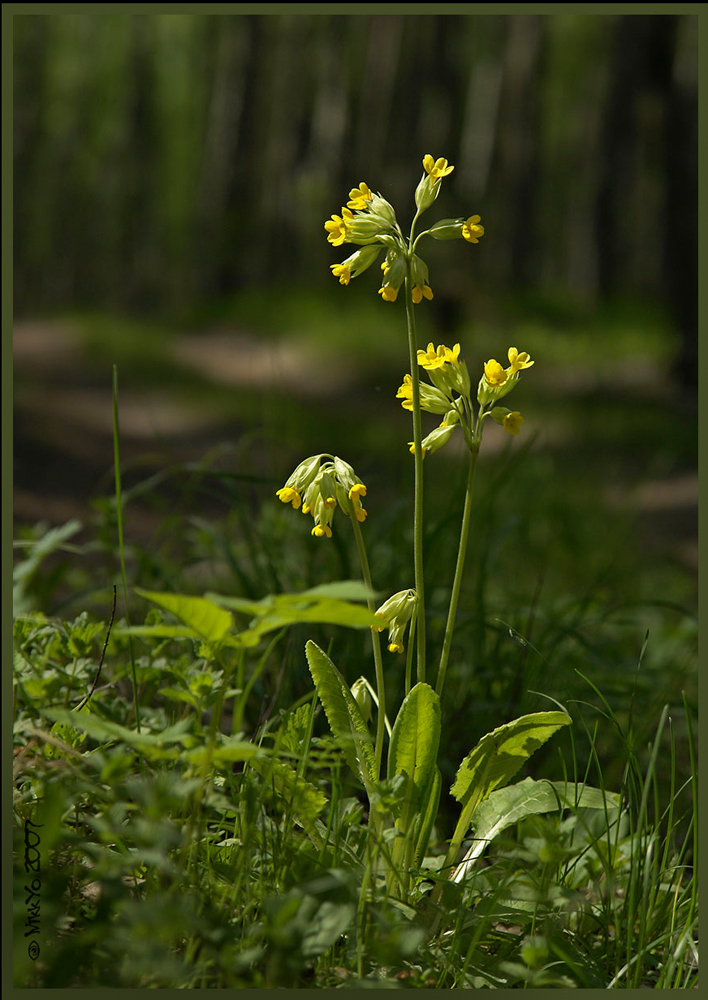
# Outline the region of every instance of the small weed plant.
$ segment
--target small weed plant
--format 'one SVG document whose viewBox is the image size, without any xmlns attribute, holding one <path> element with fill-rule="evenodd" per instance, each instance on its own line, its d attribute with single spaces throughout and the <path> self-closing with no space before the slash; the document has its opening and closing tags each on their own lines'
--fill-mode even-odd
<svg viewBox="0 0 708 1000">
<path fill-rule="evenodd" d="M 15 684 L 15 985 L 27 987 L 238 987 L 563 988 L 696 987 L 695 764 L 688 779 L 677 784 L 675 723 L 664 708 L 647 756 L 635 745 L 631 718 L 619 717 L 598 689 L 599 721 L 583 734 L 591 750 L 582 763 L 566 706 L 505 719 L 501 705 L 446 783 L 450 709 L 445 692 L 473 519 L 475 472 L 489 420 L 515 438 L 525 422 L 520 412 L 503 405 L 535 363 L 527 352 L 508 346 L 505 365 L 489 357 L 471 377 L 459 344 L 418 347 L 414 312 L 434 295 L 420 250 L 426 239 L 477 244 L 485 233 L 479 215 L 422 225 L 453 165 L 426 154 L 409 233 L 404 237 L 392 205 L 362 182 L 325 226 L 329 243 L 358 247 L 331 271 L 343 286 L 380 261 L 383 302 L 405 301 L 409 365 L 396 396 L 412 416 L 413 550 L 407 587 L 392 594 L 367 554 L 365 502 L 376 503 L 354 468 L 341 456 L 322 452 L 302 459 L 277 493 L 278 500 L 313 519 L 311 546 L 327 545 L 339 530 L 351 531 L 361 579 L 324 581 L 301 592 L 243 596 L 133 586 L 131 604 L 140 597 L 152 606 L 141 625 L 130 621 L 119 446 L 117 377 L 114 370 L 115 519 L 125 615 L 108 623 L 55 620 L 29 608 L 28 593 L 45 557 L 69 542 L 74 524 L 36 539 L 16 569 Z M 436 561 L 435 586 L 448 588 L 447 611 L 428 636 L 436 611 L 426 604 L 424 460 L 459 438 L 467 470 L 457 552 L 444 584 Z M 273 716 L 252 712 L 273 658 L 288 636 L 324 629 L 328 648 L 307 637 L 303 651 L 314 688 Z M 555 777 L 518 777 L 522 768 L 552 737 L 564 734 L 569 751 Z M 369 633 L 372 654 L 356 679 L 335 666 L 347 629 Z M 600 728 L 614 730 L 624 763 L 621 785 L 607 789 L 595 744 Z M 442 418 L 424 437 L 423 413 Z M 657 763 L 668 756 L 668 788 Z M 446 837 L 450 793 L 456 809 Z"/>
</svg>

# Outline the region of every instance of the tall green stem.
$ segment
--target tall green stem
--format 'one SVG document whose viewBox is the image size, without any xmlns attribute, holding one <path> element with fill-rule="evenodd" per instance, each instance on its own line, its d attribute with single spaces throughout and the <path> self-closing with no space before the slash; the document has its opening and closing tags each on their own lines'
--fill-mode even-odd
<svg viewBox="0 0 708 1000">
<path fill-rule="evenodd" d="M 419 378 L 417 356 L 417 341 L 412 296 L 412 279 L 410 262 L 408 259 L 405 288 L 406 296 L 406 310 L 412 391 L 415 479 L 414 510 L 414 559 L 415 587 L 417 595 L 417 682 L 425 682 L 425 659 L 426 647 L 424 576 L 423 565 L 423 461 Z"/>
<path fill-rule="evenodd" d="M 375 747 L 376 775 L 380 779 L 383 750 L 386 705 L 384 674 L 379 633 L 372 628 L 371 633 L 376 678 L 378 703 L 377 722 L 377 731 Z M 373 585 L 367 556 L 361 529 L 356 517 L 350 517 L 353 528 L 362 570 L 363 579 L 367 588 L 373 592 Z M 374 614 L 376 609 L 374 600 L 369 598 L 367 602 L 370 612 Z"/>
<path fill-rule="evenodd" d="M 444 683 L 454 628 L 457 607 L 461 586 L 466 555 L 472 504 L 473 487 L 479 447 L 479 443 L 475 441 L 475 446 L 471 452 L 462 520 L 457 560 L 451 595 L 446 627 L 437 678 L 436 692 L 441 698 Z"/>
<path fill-rule="evenodd" d="M 113 364 L 113 389 L 112 393 L 113 413 L 113 428 L 114 462 L 116 512 L 123 597 L 126 622 L 130 627 L 130 621 L 128 603 L 123 522 L 123 504 L 121 484 L 120 450 L 119 443 L 120 437 L 118 415 L 118 371 L 117 366 Z M 132 638 L 129 634 L 128 638 L 129 654 L 133 692 L 133 702 L 137 733 L 141 732 L 141 722 L 136 668 L 133 653 Z"/>
</svg>

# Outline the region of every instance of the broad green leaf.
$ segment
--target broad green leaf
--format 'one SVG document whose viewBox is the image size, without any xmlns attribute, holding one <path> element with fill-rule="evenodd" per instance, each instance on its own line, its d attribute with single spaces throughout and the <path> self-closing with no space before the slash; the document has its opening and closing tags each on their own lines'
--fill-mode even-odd
<svg viewBox="0 0 708 1000">
<path fill-rule="evenodd" d="M 504 725 L 485 735 L 460 765 L 450 793 L 465 807 L 474 801 L 475 807 L 496 788 L 507 783 L 525 762 L 560 728 L 571 723 L 571 718 L 563 712 L 542 712 L 524 716 Z"/>
<path fill-rule="evenodd" d="M 346 760 L 356 777 L 361 779 L 370 797 L 373 784 L 377 779 L 372 738 L 358 705 L 341 675 L 327 655 L 311 640 L 306 645 L 306 653 L 309 667 L 318 696 L 322 704 L 333 734 L 340 742 Z"/>
<path fill-rule="evenodd" d="M 412 822 L 426 806 L 424 797 L 432 784 L 436 768 L 441 726 L 439 697 L 427 683 L 417 683 L 402 703 L 393 727 L 388 757 L 388 778 L 392 778 L 399 774 L 405 774 L 408 778 L 405 798 L 397 824 L 405 833 Z"/>
<path fill-rule="evenodd" d="M 372 591 L 360 580 L 350 580 L 346 581 L 337 581 L 316 586 L 305 591 L 299 596 L 309 598 L 318 597 L 334 598 L 345 601 L 364 602 L 377 597 L 376 593 Z"/>
<path fill-rule="evenodd" d="M 542 712 L 524 716 L 500 727 L 484 736 L 460 765 L 450 793 L 462 804 L 462 811 L 453 835 L 446 859 L 447 864 L 453 864 L 476 810 L 492 791 L 508 782 L 525 762 L 560 728 L 571 723 L 571 718 L 563 712 Z"/>
<path fill-rule="evenodd" d="M 193 630 L 197 636 L 208 641 L 219 642 L 233 626 L 233 618 L 231 613 L 206 598 L 168 593 L 156 593 L 135 588 L 136 593 L 172 613 Z"/>
<path fill-rule="evenodd" d="M 138 732 L 110 721 L 102 719 L 90 712 L 61 709 L 44 709 L 44 714 L 51 719 L 68 725 L 87 734 L 98 742 L 118 742 L 126 745 L 147 756 L 155 759 L 174 756 L 174 752 L 168 749 L 170 744 L 181 743 L 192 743 L 195 739 L 189 730 L 192 724 L 192 719 L 183 720 L 159 733 L 152 733 L 145 730 Z"/>
<path fill-rule="evenodd" d="M 452 880 L 461 882 L 473 869 L 474 863 L 493 839 L 506 828 L 528 815 L 555 811 L 557 808 L 616 809 L 619 803 L 618 795 L 594 787 L 533 779 L 529 777 L 520 782 L 494 791 L 475 810 L 473 820 L 475 841 L 456 870 Z"/>
<path fill-rule="evenodd" d="M 356 908 L 354 904 L 338 901 L 324 900 L 313 914 L 308 916 L 304 924 L 304 931 L 302 940 L 300 944 L 300 954 L 306 959 L 311 960 L 322 954 L 338 942 L 341 937 L 347 930 L 356 916 Z"/>
<path fill-rule="evenodd" d="M 248 629 L 240 633 L 238 637 L 240 643 L 248 646 L 257 644 L 263 634 L 292 624 L 303 623 L 331 624 L 358 628 L 371 626 L 376 620 L 368 608 L 351 602 L 353 600 L 366 601 L 370 591 L 353 581 L 327 585 L 296 594 L 271 595 L 258 602 L 246 602 L 242 600 L 213 594 L 208 595 L 210 600 L 220 605 L 252 615 L 252 620 Z M 343 599 L 341 595 L 348 595 L 348 599 Z"/>
<path fill-rule="evenodd" d="M 197 633 L 193 627 L 185 625 L 156 624 L 156 625 L 114 627 L 111 634 L 115 637 L 121 637 L 131 635 L 148 638 L 187 638 L 200 641 L 203 637 Z"/>
<path fill-rule="evenodd" d="M 248 741 L 225 738 L 223 742 L 212 747 L 202 746 L 182 752 L 181 757 L 194 765 L 203 765 L 208 759 L 216 768 L 225 765 L 229 765 L 235 762 L 250 761 L 252 764 L 257 757 L 266 757 L 266 752 L 254 744 Z"/>
</svg>

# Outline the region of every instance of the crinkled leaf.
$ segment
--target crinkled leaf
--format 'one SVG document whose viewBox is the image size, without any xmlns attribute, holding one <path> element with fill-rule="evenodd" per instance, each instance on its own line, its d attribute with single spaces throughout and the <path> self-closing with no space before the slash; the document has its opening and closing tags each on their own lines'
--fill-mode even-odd
<svg viewBox="0 0 708 1000">
<path fill-rule="evenodd" d="M 476 809 L 473 816 L 474 842 L 455 872 L 454 881 L 462 881 L 473 869 L 474 863 L 493 839 L 506 828 L 528 815 L 555 811 L 557 808 L 616 809 L 619 803 L 617 794 L 592 787 L 545 780 L 535 780 L 529 777 L 520 782 L 494 791 Z"/>
<path fill-rule="evenodd" d="M 333 734 L 340 743 L 346 760 L 355 776 L 363 782 L 369 795 L 377 778 L 372 738 L 358 705 L 341 675 L 327 655 L 313 641 L 307 641 L 306 652 L 309 667 L 318 696 L 322 704 Z"/>
<path fill-rule="evenodd" d="M 271 783 L 278 796 L 284 800 L 285 807 L 319 847 L 321 838 L 315 827 L 315 821 L 326 805 L 326 797 L 322 791 L 299 775 L 293 767 L 280 760 L 265 760 L 256 758 L 251 762 L 251 766 L 261 774 L 267 782 Z"/>
</svg>

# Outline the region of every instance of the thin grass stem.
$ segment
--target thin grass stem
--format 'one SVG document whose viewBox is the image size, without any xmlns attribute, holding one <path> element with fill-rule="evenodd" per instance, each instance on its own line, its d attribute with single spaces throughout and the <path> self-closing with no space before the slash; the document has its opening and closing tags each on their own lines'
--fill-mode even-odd
<svg viewBox="0 0 708 1000">
<path fill-rule="evenodd" d="M 478 447 L 471 451 L 463 512 L 461 526 L 457 560 L 451 595 L 447 621 L 437 678 L 436 692 L 441 699 L 453 636 L 456 615 L 462 581 L 467 549 L 472 506 L 473 487 L 478 454 Z"/>
</svg>

